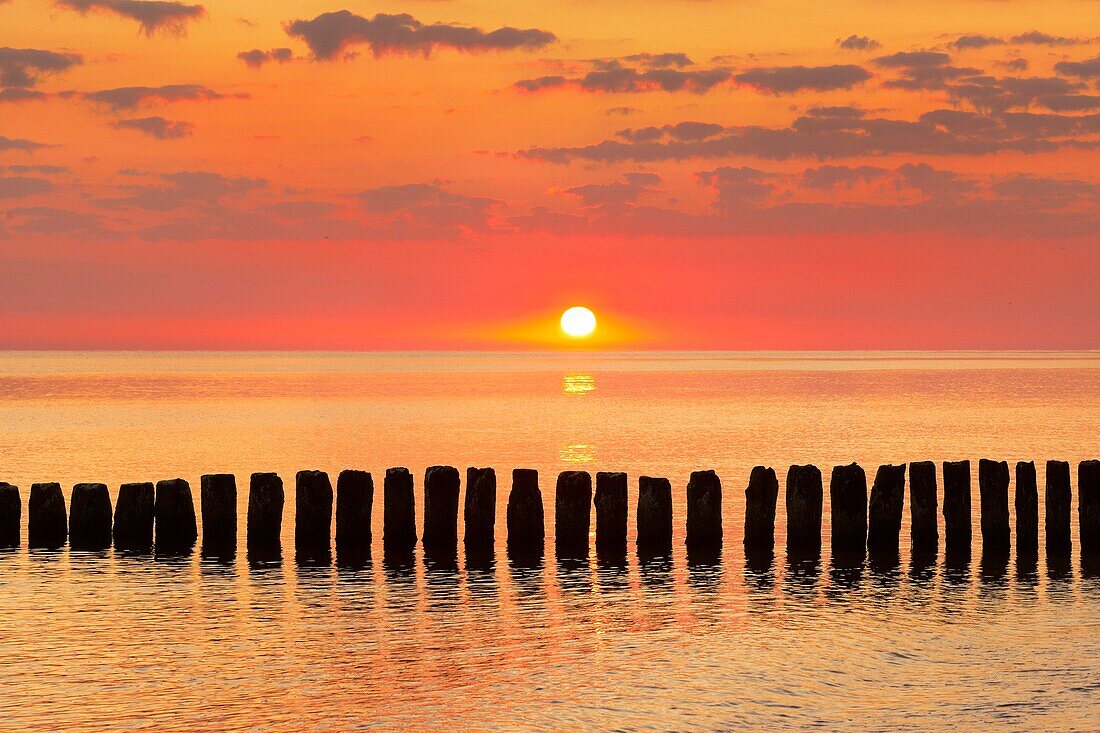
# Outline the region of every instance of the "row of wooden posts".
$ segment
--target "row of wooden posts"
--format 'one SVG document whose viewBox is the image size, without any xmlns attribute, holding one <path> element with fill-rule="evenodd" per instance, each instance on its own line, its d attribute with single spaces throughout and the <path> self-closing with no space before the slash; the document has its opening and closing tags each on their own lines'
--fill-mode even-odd
<svg viewBox="0 0 1100 733">
<path fill-rule="evenodd" d="M 121 485 L 113 509 L 106 484 L 84 482 L 73 487 L 67 514 L 60 484 L 42 483 L 31 486 L 28 510 L 28 544 L 33 547 L 61 547 L 67 540 L 72 548 L 133 550 L 186 551 L 196 544 L 198 526 L 190 485 L 181 479 Z M 907 465 L 879 466 L 868 496 L 866 472 L 856 463 L 834 467 L 830 481 L 832 552 L 898 553 Z M 628 479 L 624 472 L 598 472 L 594 479 L 585 471 L 565 471 L 558 475 L 555 500 L 555 538 L 558 555 L 587 554 L 593 505 L 597 552 L 625 552 L 627 539 Z M 942 508 L 934 462 L 908 463 L 913 553 L 939 549 L 939 516 L 942 512 L 945 551 L 969 551 L 971 544 L 971 462 L 942 463 Z M 787 551 L 813 553 L 822 545 L 823 484 L 820 470 L 813 465 L 793 465 L 786 476 Z M 327 473 L 303 470 L 296 475 L 295 545 L 298 553 L 327 552 L 331 545 L 334 493 Z M 425 471 L 422 542 L 426 550 L 454 548 L 458 543 L 459 471 L 452 466 L 432 466 Z M 544 544 L 544 508 L 536 470 L 514 468 L 507 508 L 507 539 L 509 552 L 541 552 Z M 348 469 L 339 474 L 335 495 L 336 546 L 370 547 L 374 484 L 369 472 Z M 982 552 L 1007 554 L 1011 545 L 1008 463 L 982 459 L 978 466 Z M 200 502 L 204 550 L 233 552 L 237 545 L 237 502 L 235 477 L 229 473 L 201 477 Z M 722 485 L 714 471 L 696 471 L 687 483 L 686 543 L 690 549 L 720 548 L 723 540 Z M 658 554 L 670 551 L 673 539 L 672 486 L 668 479 L 642 476 L 637 483 L 636 532 L 639 552 Z M 276 473 L 253 473 L 250 482 L 247 515 L 248 549 L 267 549 L 280 546 L 284 500 L 283 482 Z M 468 551 L 492 549 L 495 534 L 497 481 L 493 468 L 468 468 L 466 475 L 463 538 Z M 413 475 L 406 468 L 391 468 L 386 471 L 383 496 L 383 542 L 387 549 L 411 550 L 417 541 Z M 773 468 L 752 468 L 745 494 L 744 544 L 748 550 L 772 551 L 779 485 Z M 1069 556 L 1071 545 L 1071 466 L 1063 461 L 1047 461 L 1045 479 L 1045 545 L 1048 555 Z M 1019 462 L 1015 468 L 1016 550 L 1020 556 L 1035 556 L 1039 546 L 1038 484 L 1034 462 Z M 1079 541 L 1083 555 L 1100 555 L 1100 461 L 1090 460 L 1078 465 Z M 0 482 L 0 548 L 20 545 L 21 505 L 18 487 Z"/>
</svg>

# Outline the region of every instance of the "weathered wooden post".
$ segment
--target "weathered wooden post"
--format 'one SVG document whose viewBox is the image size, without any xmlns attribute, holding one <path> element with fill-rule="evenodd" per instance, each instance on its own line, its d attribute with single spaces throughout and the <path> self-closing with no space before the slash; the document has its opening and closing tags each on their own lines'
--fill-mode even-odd
<svg viewBox="0 0 1100 733">
<path fill-rule="evenodd" d="M 464 506 L 464 543 L 468 554 L 486 551 L 492 548 L 495 543 L 496 477 L 494 468 L 484 468 L 468 467 L 467 472 Z"/>
<path fill-rule="evenodd" d="M 87 550 L 100 550 L 110 547 L 112 539 L 112 508 L 107 485 L 100 483 L 79 483 L 74 486 L 70 498 L 70 547 L 74 549 Z"/>
<path fill-rule="evenodd" d="M 751 471 L 749 481 L 745 491 L 746 503 L 744 547 L 750 552 L 772 552 L 774 548 L 774 525 L 778 492 L 778 481 L 773 467 L 756 466 Z"/>
<path fill-rule="evenodd" d="M 568 557 L 587 557 L 589 550 L 589 535 L 591 523 L 592 491 L 592 476 L 586 471 L 565 471 L 560 473 L 557 479 L 555 495 L 555 536 L 556 552 L 559 558 Z"/>
<path fill-rule="evenodd" d="M 671 483 L 665 478 L 642 476 L 639 479 L 639 490 L 637 510 L 637 545 L 639 553 L 651 555 L 663 555 L 671 553 L 673 528 Z"/>
<path fill-rule="evenodd" d="M 115 546 L 117 550 L 136 552 L 147 552 L 153 547 L 154 527 L 155 488 L 153 482 L 138 482 L 121 484 L 116 501 L 113 533 Z"/>
<path fill-rule="evenodd" d="M 972 539 L 971 518 L 971 501 L 970 460 L 952 462 L 944 462 L 942 467 L 944 500 L 942 512 L 945 525 L 945 549 L 953 553 L 969 553 Z"/>
<path fill-rule="evenodd" d="M 1016 518 L 1016 553 L 1018 558 L 1036 558 L 1038 551 L 1038 519 L 1037 476 L 1034 462 L 1025 462 L 1021 461 L 1016 463 L 1016 481 L 1014 503 Z"/>
<path fill-rule="evenodd" d="M 250 553 L 268 553 L 281 547 L 282 521 L 285 499 L 283 481 L 276 473 L 266 472 L 258 472 L 251 475 L 247 515 L 247 536 L 246 540 Z"/>
<path fill-rule="evenodd" d="M 861 555 L 865 552 L 867 542 L 868 500 L 865 470 L 856 463 L 845 466 L 835 466 L 832 471 L 830 485 L 831 515 L 831 544 L 833 555 Z"/>
<path fill-rule="evenodd" d="M 538 484 L 538 474 L 536 470 L 516 468 L 512 474 L 512 486 L 509 496 L 507 511 L 508 551 L 515 554 L 541 554 L 544 548 L 545 532 L 542 496 Z"/>
<path fill-rule="evenodd" d="M 938 502 L 935 464 L 931 460 L 909 463 L 910 502 L 911 516 L 911 541 L 914 554 L 934 554 L 938 549 L 939 536 L 938 531 Z"/>
<path fill-rule="evenodd" d="M 596 536 L 595 541 L 598 555 L 607 558 L 616 558 L 625 557 L 627 537 L 628 493 L 628 478 L 625 472 L 598 472 L 596 476 L 594 503 L 596 514 Z"/>
<path fill-rule="evenodd" d="M 158 481 L 155 490 L 154 510 L 155 528 L 155 546 L 158 553 L 173 553 L 189 551 L 197 541 L 197 524 L 193 500 L 190 487 L 187 481 L 178 478 Z"/>
<path fill-rule="evenodd" d="M 454 466 L 433 466 L 426 469 L 424 487 L 424 525 L 423 542 L 426 550 L 437 549 L 449 549 L 457 546 L 458 509 L 460 493 L 460 474 Z"/>
<path fill-rule="evenodd" d="M 820 552 L 821 542 L 821 528 L 823 497 L 822 479 L 820 471 L 815 465 L 791 465 L 786 479 L 787 547 L 789 552 L 815 554 Z"/>
<path fill-rule="evenodd" d="M 295 510 L 295 550 L 299 557 L 313 557 L 319 559 L 330 554 L 331 542 L 333 503 L 333 488 L 326 472 L 313 470 L 303 470 L 296 473 Z"/>
<path fill-rule="evenodd" d="M 384 545 L 394 553 L 399 554 L 412 551 L 417 540 L 415 520 L 415 502 L 413 478 L 408 469 L 403 467 L 388 468 L 384 479 L 383 514 L 384 531 L 383 536 Z"/>
<path fill-rule="evenodd" d="M 870 553 L 893 557 L 899 553 L 901 523 L 904 504 L 904 493 L 906 465 L 881 465 L 878 469 L 872 486 L 869 504 L 868 549 Z"/>
<path fill-rule="evenodd" d="M 360 470 L 342 470 L 337 479 L 335 519 L 336 524 L 335 541 L 338 549 L 361 550 L 370 546 L 372 541 L 371 519 L 372 515 L 374 489 L 372 475 L 368 472 Z"/>
<path fill-rule="evenodd" d="M 979 463 L 980 523 L 982 536 L 983 554 L 1007 555 L 1011 546 L 1011 538 L 1008 503 L 1009 468 L 1007 462 L 981 459 Z"/>
<path fill-rule="evenodd" d="M 28 504 L 28 547 L 54 549 L 64 545 L 67 538 L 67 513 L 60 483 L 36 483 L 31 486 Z"/>
<path fill-rule="evenodd" d="M 202 540 L 203 552 L 207 554 L 235 554 L 237 542 L 237 499 L 235 477 L 231 474 L 208 474 L 200 477 L 200 508 L 202 520 Z"/>
<path fill-rule="evenodd" d="M 1046 552 L 1049 557 L 1069 557 L 1071 553 L 1071 498 L 1070 467 L 1066 461 L 1049 460 L 1046 465 L 1045 508 L 1045 522 Z"/>
<path fill-rule="evenodd" d="M 19 547 L 21 534 L 21 501 L 18 487 L 4 482 L 0 482 L 0 548 Z"/>
<path fill-rule="evenodd" d="M 722 503 L 722 488 L 720 479 L 713 470 L 693 471 L 686 488 L 687 510 L 685 542 L 689 549 L 713 550 L 722 546 L 723 538 Z"/>
<path fill-rule="evenodd" d="M 1078 468 L 1079 516 L 1079 530 L 1082 556 L 1091 562 L 1100 556 L 1100 460 L 1087 460 L 1081 462 Z"/>
</svg>

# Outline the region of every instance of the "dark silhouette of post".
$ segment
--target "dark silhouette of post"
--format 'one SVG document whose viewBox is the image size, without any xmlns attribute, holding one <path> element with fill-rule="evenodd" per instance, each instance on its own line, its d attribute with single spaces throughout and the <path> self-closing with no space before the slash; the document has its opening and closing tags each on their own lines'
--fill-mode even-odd
<svg viewBox="0 0 1100 733">
<path fill-rule="evenodd" d="M 942 512 L 945 526 L 945 549 L 954 554 L 969 553 L 972 539 L 971 516 L 971 495 L 970 460 L 952 462 L 944 462 L 942 467 L 944 500 Z"/>
<path fill-rule="evenodd" d="M 314 470 L 303 470 L 296 473 L 295 510 L 295 551 L 299 558 L 320 560 L 330 556 L 333 508 L 333 488 L 326 472 Z"/>
<path fill-rule="evenodd" d="M 36 483 L 31 486 L 28 504 L 28 546 L 34 548 L 55 549 L 63 546 L 67 539 L 67 514 L 62 489 L 59 483 Z"/>
<path fill-rule="evenodd" d="M 345 548 L 352 551 L 362 550 L 370 547 L 372 540 L 371 522 L 374 490 L 372 475 L 368 472 L 360 470 L 342 470 L 338 477 L 336 491 L 335 528 L 335 541 L 338 549 Z"/>
<path fill-rule="evenodd" d="M 408 469 L 403 467 L 388 468 L 384 479 L 383 514 L 383 542 L 387 549 L 396 554 L 411 552 L 417 541 L 415 518 L 415 502 L 413 478 Z"/>
<path fill-rule="evenodd" d="M 107 485 L 100 483 L 79 483 L 74 486 L 70 498 L 70 547 L 79 550 L 101 550 L 110 547 L 112 539 L 112 508 Z"/>
<path fill-rule="evenodd" d="M 1071 490 L 1070 467 L 1066 461 L 1049 460 L 1046 465 L 1045 506 L 1045 526 L 1046 550 L 1048 557 L 1064 558 L 1071 556 Z"/>
<path fill-rule="evenodd" d="M 512 484 L 507 507 L 507 539 L 509 553 L 525 555 L 543 553 L 545 539 L 544 512 L 541 492 L 538 485 L 538 474 L 536 470 L 516 468 L 512 473 Z"/>
<path fill-rule="evenodd" d="M 591 525 L 592 489 L 592 476 L 586 471 L 565 471 L 560 473 L 557 479 L 555 495 L 555 535 L 556 553 L 559 559 L 567 557 L 587 557 L 589 552 L 589 534 Z"/>
<path fill-rule="evenodd" d="M 711 550 L 722 547 L 723 537 L 722 504 L 722 488 L 720 479 L 713 470 L 693 471 L 686 488 L 687 510 L 685 543 L 689 549 Z"/>
<path fill-rule="evenodd" d="M 745 491 L 746 503 L 744 545 L 747 552 L 772 552 L 774 548 L 774 528 L 778 491 L 778 481 L 773 467 L 756 466 L 751 471 L 749 481 Z"/>
<path fill-rule="evenodd" d="M 869 504 L 868 549 L 872 555 L 878 555 L 894 557 L 899 553 L 901 524 L 904 504 L 904 493 L 906 465 L 881 465 L 878 469 L 872 486 Z"/>
<path fill-rule="evenodd" d="M 285 499 L 285 493 L 282 479 L 276 473 L 266 472 L 258 472 L 251 475 L 247 515 L 247 546 L 250 553 L 264 555 L 277 553 L 281 547 L 282 521 Z"/>
<path fill-rule="evenodd" d="M 18 487 L 4 482 L 0 482 L 0 548 L 19 547 L 21 539 L 21 501 Z"/>
<path fill-rule="evenodd" d="M 437 549 L 449 549 L 457 546 L 458 509 L 460 494 L 460 475 L 457 468 L 449 466 L 433 466 L 426 469 L 424 487 L 424 525 L 423 542 L 426 550 Z"/>
<path fill-rule="evenodd" d="M 1038 553 L 1038 515 L 1037 476 L 1034 462 L 1025 462 L 1021 461 L 1016 463 L 1016 480 L 1014 502 L 1016 518 L 1016 553 L 1018 558 L 1036 558 Z"/>
<path fill-rule="evenodd" d="M 467 471 L 466 490 L 464 505 L 464 544 L 468 552 L 483 552 L 492 548 L 495 543 L 496 480 L 495 469 L 468 467 Z"/>
<path fill-rule="evenodd" d="M 651 555 L 663 555 L 671 553 L 673 528 L 671 483 L 665 478 L 641 476 L 639 482 L 637 513 L 637 546 L 640 554 Z"/>
<path fill-rule="evenodd" d="M 787 547 L 789 552 L 801 554 L 818 554 L 821 546 L 821 527 L 823 498 L 822 477 L 819 469 L 812 465 L 791 465 L 786 479 Z"/>
<path fill-rule="evenodd" d="M 122 483 L 118 493 L 115 509 L 113 536 L 116 549 L 131 552 L 147 552 L 153 548 L 154 529 L 155 488 L 153 482 Z"/>
<path fill-rule="evenodd" d="M 1008 500 L 1009 470 L 1007 462 L 981 459 L 979 463 L 980 523 L 982 536 L 983 554 L 1000 555 L 1008 555 L 1011 545 L 1011 537 Z"/>
<path fill-rule="evenodd" d="M 935 554 L 938 550 L 939 537 L 938 528 L 938 496 L 935 464 L 932 460 L 909 463 L 910 504 L 911 514 L 911 541 L 914 554 Z"/>
<path fill-rule="evenodd" d="M 202 520 L 202 545 L 204 554 L 235 554 L 237 542 L 237 499 L 235 477 L 231 474 L 208 474 L 200 477 L 200 508 Z"/>
<path fill-rule="evenodd" d="M 197 539 L 197 525 L 193 498 L 188 481 L 179 478 L 158 481 L 155 490 L 154 510 L 155 528 L 155 547 L 158 554 L 172 554 L 191 551 Z"/>
<path fill-rule="evenodd" d="M 835 466 L 832 470 L 830 485 L 831 521 L 831 544 L 833 555 L 864 555 L 867 543 L 868 499 L 865 470 L 856 463 L 844 466 Z"/>
<path fill-rule="evenodd" d="M 625 472 L 598 472 L 596 476 L 594 503 L 596 514 L 596 546 L 598 555 L 607 559 L 625 558 L 627 538 L 628 492 L 628 478 Z"/>
<path fill-rule="evenodd" d="M 1078 485 L 1079 499 L 1078 503 L 1080 543 L 1082 556 L 1091 562 L 1100 556 L 1100 460 L 1087 460 L 1080 463 L 1078 469 Z"/>
</svg>

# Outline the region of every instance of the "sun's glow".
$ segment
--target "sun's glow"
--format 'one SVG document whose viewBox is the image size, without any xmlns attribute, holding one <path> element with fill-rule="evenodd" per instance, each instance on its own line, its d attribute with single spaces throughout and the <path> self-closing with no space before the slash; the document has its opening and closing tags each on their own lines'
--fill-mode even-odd
<svg viewBox="0 0 1100 733">
<path fill-rule="evenodd" d="M 589 336 L 595 331 L 597 323 L 595 315 L 589 308 L 581 306 L 569 307 L 562 315 L 560 323 L 562 331 L 567 335 L 574 338 L 584 338 Z"/>
</svg>

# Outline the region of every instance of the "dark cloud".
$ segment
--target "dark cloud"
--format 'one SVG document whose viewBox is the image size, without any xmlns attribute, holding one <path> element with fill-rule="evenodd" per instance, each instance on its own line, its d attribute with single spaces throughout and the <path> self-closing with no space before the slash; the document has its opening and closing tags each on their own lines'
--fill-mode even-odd
<svg viewBox="0 0 1100 733">
<path fill-rule="evenodd" d="M 20 207 L 7 210 L 8 216 L 17 221 L 12 230 L 22 234 L 65 235 L 91 239 L 105 237 L 110 233 L 103 227 L 101 218 L 90 214 L 52 207 Z"/>
<path fill-rule="evenodd" d="M 152 137 L 163 140 L 170 139 L 178 139 L 192 135 L 194 127 L 192 123 L 184 121 L 172 121 L 159 116 L 119 120 L 114 123 L 115 128 L 135 130 Z"/>
<path fill-rule="evenodd" d="M 237 54 L 237 58 L 251 68 L 260 68 L 265 64 L 271 62 L 282 64 L 293 60 L 293 54 L 291 49 L 287 48 L 276 48 L 266 51 L 259 49 L 253 49 L 249 51 L 242 51 Z"/>
<path fill-rule="evenodd" d="M 1100 56 L 1095 58 L 1083 61 L 1063 61 L 1055 64 L 1054 69 L 1057 73 L 1081 79 L 1100 79 Z"/>
<path fill-rule="evenodd" d="M 56 52 L 37 49 L 0 47 L 0 86 L 22 88 L 34 87 L 41 81 L 42 77 L 63 72 L 83 63 L 82 57 L 77 54 Z"/>
<path fill-rule="evenodd" d="M 807 115 L 813 117 L 840 118 L 853 119 L 865 117 L 867 112 L 859 107 L 851 106 L 816 106 L 806 110 Z"/>
<path fill-rule="evenodd" d="M 981 73 L 980 69 L 965 67 L 956 67 L 951 64 L 951 57 L 945 53 L 933 51 L 919 51 L 915 52 L 900 52 L 874 59 L 873 63 L 878 67 L 898 71 L 903 78 L 889 80 L 884 83 L 884 87 L 911 90 L 923 90 L 942 89 L 949 83 L 957 79 L 975 76 Z"/>
<path fill-rule="evenodd" d="M 685 53 L 662 53 L 658 54 L 642 53 L 624 57 L 624 60 L 630 63 L 639 64 L 648 68 L 668 68 L 672 67 L 683 68 L 694 65 L 694 63 Z"/>
<path fill-rule="evenodd" d="M 267 182 L 262 179 L 243 177 L 228 177 L 214 172 L 200 171 L 180 171 L 159 176 L 166 185 L 135 186 L 131 195 L 120 198 L 103 200 L 97 203 L 108 208 L 134 208 L 153 211 L 168 211 L 186 207 L 199 208 L 210 207 L 217 204 L 226 197 L 240 195 L 266 188 Z"/>
<path fill-rule="evenodd" d="M 622 180 L 609 183 L 593 184 L 586 184 L 565 189 L 563 193 L 579 198 L 586 206 L 611 206 L 627 204 L 636 202 L 643 194 L 655 191 L 654 187 L 661 182 L 660 176 L 656 174 L 647 172 L 636 172 L 625 175 Z"/>
<path fill-rule="evenodd" d="M 559 75 L 547 76 L 516 82 L 515 86 L 523 91 L 532 92 L 567 87 L 575 88 L 587 92 L 614 93 L 641 93 L 658 91 L 671 92 L 686 91 L 701 95 L 730 80 L 731 72 L 726 69 L 698 69 L 660 68 L 640 69 L 626 66 L 617 60 L 600 64 L 600 68 L 590 71 L 582 76 L 571 78 Z"/>
<path fill-rule="evenodd" d="M 1086 111 L 1100 109 L 1100 96 L 1081 94 L 1051 94 L 1039 96 L 1034 100 L 1037 105 L 1049 110 L 1057 112 Z"/>
<path fill-rule="evenodd" d="M 627 116 L 635 114 L 640 111 L 636 108 L 627 106 L 620 106 L 616 107 L 612 107 L 604 110 L 604 114 L 608 116 Z"/>
<path fill-rule="evenodd" d="M 1027 59 L 1020 57 L 998 63 L 999 65 L 1012 71 L 1025 71 L 1029 69 L 1030 63 Z"/>
<path fill-rule="evenodd" d="M 376 57 L 386 55 L 430 55 L 435 49 L 448 48 L 466 52 L 509 50 L 534 50 L 544 47 L 558 40 L 554 34 L 544 30 L 504 27 L 488 32 L 477 28 L 439 23 L 425 25 L 408 14 L 378 14 L 369 19 L 344 10 L 321 14 L 311 20 L 295 20 L 286 24 L 285 29 L 288 35 L 305 41 L 315 59 L 332 60 L 355 45 L 367 45 Z"/>
<path fill-rule="evenodd" d="M 187 23 L 205 16 L 205 11 L 203 5 L 190 5 L 169 0 L 54 0 L 59 5 L 83 13 L 91 11 L 100 11 L 114 14 L 137 21 L 143 33 L 152 35 L 159 31 L 178 33 L 185 32 Z"/>
<path fill-rule="evenodd" d="M 15 87 L 9 88 L 0 89 L 0 103 L 18 103 L 41 100 L 50 96 L 37 90 Z"/>
<path fill-rule="evenodd" d="M 70 168 L 66 166 L 52 165 L 43 164 L 37 165 L 29 165 L 20 164 L 16 165 L 0 166 L 1 169 L 20 174 L 31 173 L 42 175 L 57 175 L 70 172 Z"/>
<path fill-rule="evenodd" d="M 972 76 L 958 83 L 951 84 L 944 87 L 952 100 L 970 103 L 975 109 L 998 112 L 1016 108 L 1025 108 L 1045 98 L 1053 99 L 1056 104 L 1058 99 L 1072 94 L 1080 86 L 1057 77 L 1010 77 Z"/>
<path fill-rule="evenodd" d="M 1011 43 L 1016 44 L 1029 44 L 1055 46 L 1067 46 L 1088 43 L 1087 39 L 1073 38 L 1055 36 L 1037 31 L 1036 29 L 1028 32 L 1017 35 L 1010 38 Z"/>
<path fill-rule="evenodd" d="M 759 170 L 747 167 L 733 167 L 725 166 L 709 171 L 703 171 L 696 174 L 697 180 L 715 189 L 718 195 L 713 205 L 721 210 L 730 211 L 742 209 L 748 204 L 760 202 L 770 196 L 775 189 L 775 185 L 769 181 L 775 176 Z"/>
<path fill-rule="evenodd" d="M 0 152 L 13 151 L 31 152 L 48 146 L 45 144 L 26 139 L 13 139 L 0 135 Z"/>
<path fill-rule="evenodd" d="M 900 52 L 872 59 L 875 65 L 884 68 L 893 68 L 908 69 L 947 66 L 951 61 L 951 57 L 947 53 L 932 51 L 918 51 L 914 52 Z"/>
<path fill-rule="evenodd" d="M 980 49 L 993 46 L 1006 44 L 1003 38 L 979 34 L 968 34 L 960 36 L 956 39 L 948 44 L 957 50 Z"/>
<path fill-rule="evenodd" d="M 882 46 L 879 42 L 866 36 L 851 35 L 846 38 L 836 40 L 837 45 L 841 48 L 847 50 L 865 51 L 876 50 Z"/>
<path fill-rule="evenodd" d="M 33 195 L 51 192 L 54 188 L 53 183 L 46 179 L 22 176 L 14 176 L 10 177 L 0 176 L 0 199 L 22 198 Z"/>
<path fill-rule="evenodd" d="M 738 73 L 733 77 L 736 81 L 753 87 L 758 90 L 775 94 L 788 94 L 804 90 L 825 91 L 840 89 L 848 89 L 871 78 L 870 72 L 858 65 L 831 65 L 816 67 L 796 66 L 757 68 Z"/>
<path fill-rule="evenodd" d="M 455 194 L 445 191 L 438 183 L 418 183 L 393 186 L 386 186 L 365 190 L 356 196 L 361 208 L 371 217 L 372 237 L 398 240 L 421 239 L 451 239 L 475 232 L 482 232 L 491 230 L 491 209 L 499 203 L 489 198 Z"/>
<path fill-rule="evenodd" d="M 809 168 L 803 171 L 800 178 L 801 185 L 809 189 L 828 190 L 841 186 L 851 188 L 858 183 L 868 183 L 881 178 L 888 173 L 887 169 L 879 167 L 866 165 L 856 167 L 837 165 L 825 165 L 815 168 Z"/>
<path fill-rule="evenodd" d="M 1035 176 L 1028 174 L 1016 174 L 1005 178 L 993 184 L 992 188 L 994 192 L 1002 196 L 1021 200 L 1042 201 L 1046 205 L 1061 204 L 1083 200 L 1097 200 L 1100 196 L 1100 187 L 1096 184 L 1074 179 L 1059 179 Z"/>
<path fill-rule="evenodd" d="M 954 171 L 938 169 L 926 163 L 906 163 L 898 168 L 895 172 L 898 179 L 899 186 L 914 189 L 926 196 L 939 199 L 950 199 L 971 191 L 976 187 L 973 181 L 964 179 Z"/>
<path fill-rule="evenodd" d="M 84 98 L 95 103 L 103 105 L 115 111 L 134 109 L 144 105 L 181 101 L 205 101 L 232 98 L 243 98 L 247 96 L 243 94 L 222 94 L 199 84 L 175 84 L 156 87 L 135 86 L 103 90 L 84 94 Z"/>
</svg>

